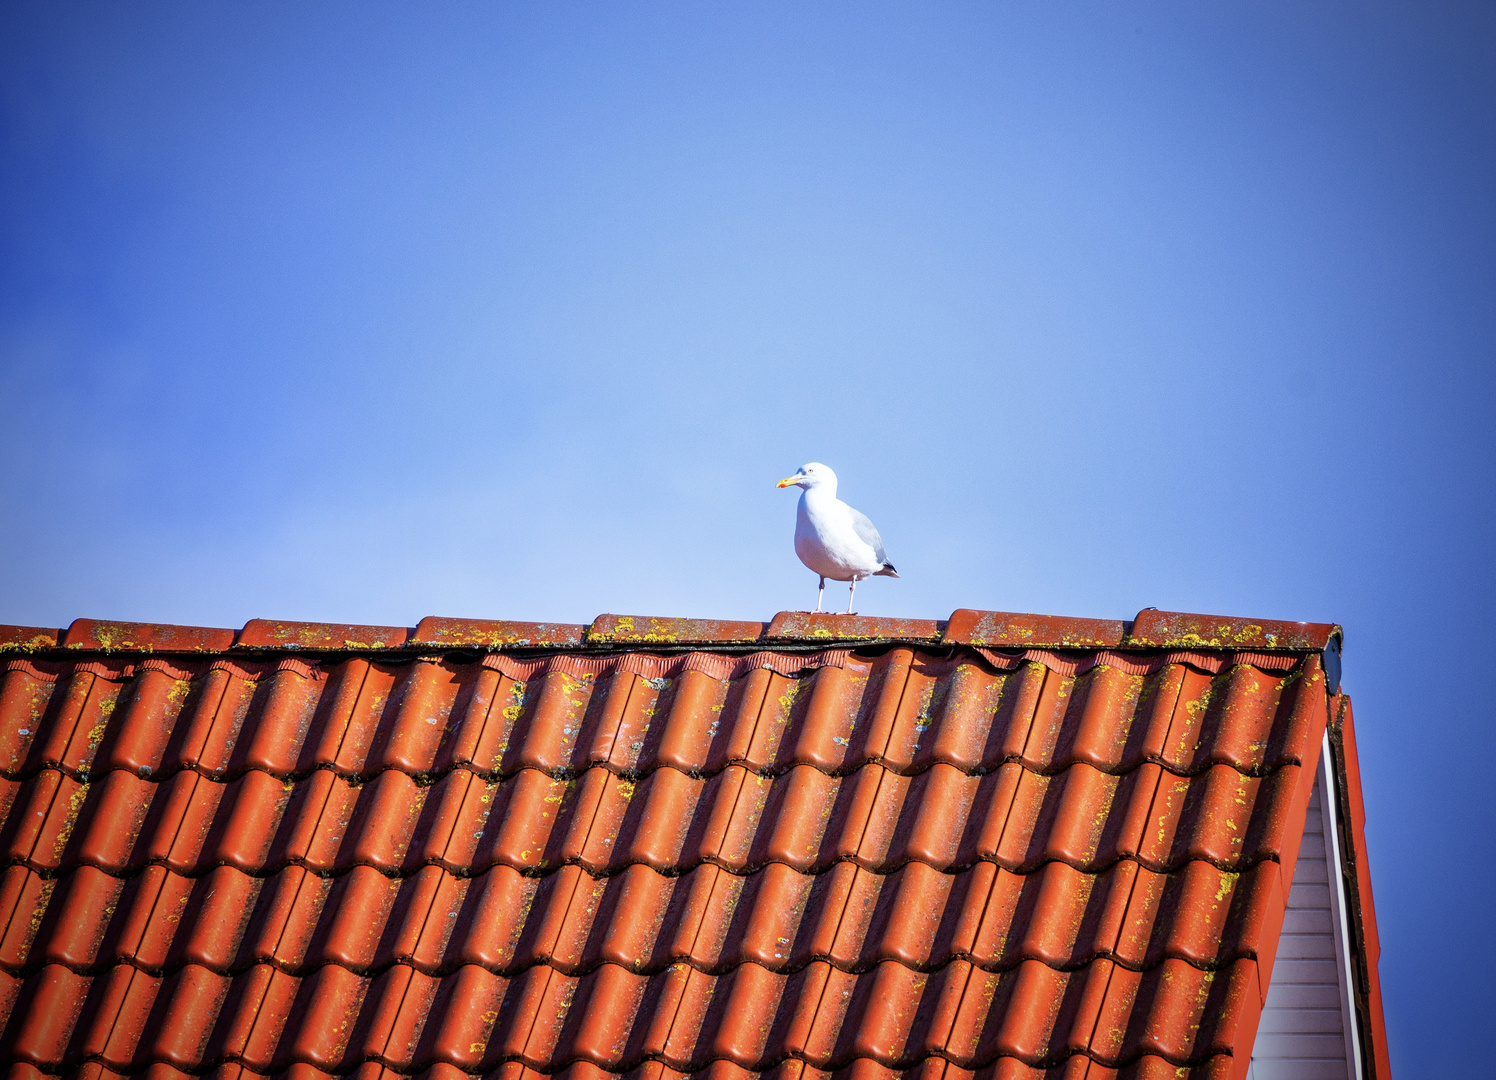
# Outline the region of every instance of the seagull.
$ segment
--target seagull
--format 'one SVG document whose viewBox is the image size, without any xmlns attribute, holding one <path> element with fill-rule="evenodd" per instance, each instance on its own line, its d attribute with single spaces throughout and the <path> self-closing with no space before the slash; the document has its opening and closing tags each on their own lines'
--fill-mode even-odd
<svg viewBox="0 0 1496 1080">
<path fill-rule="evenodd" d="M 857 581 L 870 576 L 899 576 L 888 559 L 878 531 L 867 517 L 836 497 L 837 478 L 832 469 L 821 463 L 810 463 L 803 466 L 797 473 L 778 482 L 777 488 L 798 487 L 803 490 L 798 505 L 795 539 L 795 550 L 802 563 L 819 575 L 820 581 L 816 611 L 821 612 L 826 580 L 851 581 L 847 614 L 851 614 Z"/>
</svg>

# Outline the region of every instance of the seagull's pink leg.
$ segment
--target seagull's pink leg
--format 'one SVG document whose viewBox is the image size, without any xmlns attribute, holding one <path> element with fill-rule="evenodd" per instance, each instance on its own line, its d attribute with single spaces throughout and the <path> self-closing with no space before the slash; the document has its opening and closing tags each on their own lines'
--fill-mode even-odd
<svg viewBox="0 0 1496 1080">
<path fill-rule="evenodd" d="M 847 614 L 853 614 L 853 603 L 855 595 L 855 588 L 858 580 L 854 577 L 851 581 L 849 593 L 849 603 L 847 611 Z"/>
<path fill-rule="evenodd" d="M 819 586 L 817 606 L 815 610 L 817 613 L 821 612 L 824 593 L 825 581 L 824 576 L 821 576 Z"/>
</svg>

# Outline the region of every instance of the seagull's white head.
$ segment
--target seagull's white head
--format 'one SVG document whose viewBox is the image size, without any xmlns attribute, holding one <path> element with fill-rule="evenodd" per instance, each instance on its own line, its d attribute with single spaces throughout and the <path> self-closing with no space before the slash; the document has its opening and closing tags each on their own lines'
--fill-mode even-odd
<svg viewBox="0 0 1496 1080">
<path fill-rule="evenodd" d="M 822 487 L 827 488 L 834 493 L 837 485 L 837 479 L 834 471 L 824 464 L 814 462 L 803 465 L 795 475 L 780 480 L 777 485 L 780 488 L 795 486 L 808 490 Z"/>
</svg>

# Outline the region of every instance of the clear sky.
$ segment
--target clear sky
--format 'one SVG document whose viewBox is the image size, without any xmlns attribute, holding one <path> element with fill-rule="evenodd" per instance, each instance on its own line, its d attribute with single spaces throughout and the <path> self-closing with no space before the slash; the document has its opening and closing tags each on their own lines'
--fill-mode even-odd
<svg viewBox="0 0 1496 1080">
<path fill-rule="evenodd" d="M 875 520 L 903 577 L 862 586 L 863 613 L 942 618 L 957 606 L 1129 619 L 1140 607 L 1341 622 L 1361 741 L 1394 1070 L 1401 1079 L 1483 1073 L 1496 963 L 1496 731 L 1483 653 L 1492 647 L 1493 339 L 1496 322 L 1496 10 L 1487 4 L 377 3 L 30 4 L 0 7 L 0 622 L 61 626 L 80 616 L 230 626 L 258 617 L 413 625 L 423 615 L 586 621 L 601 612 L 754 618 L 812 604 L 815 580 L 791 552 L 795 494 L 772 485 L 810 459 L 837 469 L 845 498 Z"/>
</svg>

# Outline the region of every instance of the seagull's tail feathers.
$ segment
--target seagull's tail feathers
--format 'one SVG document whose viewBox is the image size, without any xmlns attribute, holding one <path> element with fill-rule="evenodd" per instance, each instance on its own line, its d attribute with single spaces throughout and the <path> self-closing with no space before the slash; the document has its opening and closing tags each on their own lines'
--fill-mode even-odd
<svg viewBox="0 0 1496 1080">
<path fill-rule="evenodd" d="M 874 576 L 887 576 L 896 578 L 900 576 L 896 571 L 894 567 L 891 563 L 884 563 L 881 569 L 875 572 Z"/>
</svg>

